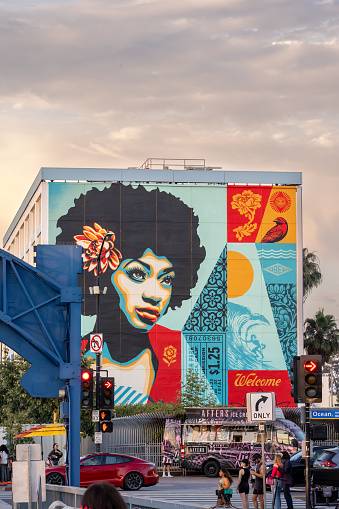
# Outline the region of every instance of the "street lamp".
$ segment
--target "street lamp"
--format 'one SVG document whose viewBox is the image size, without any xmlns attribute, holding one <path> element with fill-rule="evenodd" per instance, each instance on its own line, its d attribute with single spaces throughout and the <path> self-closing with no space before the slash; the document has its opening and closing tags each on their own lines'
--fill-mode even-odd
<svg viewBox="0 0 339 509">
<path fill-rule="evenodd" d="M 97 274 L 96 285 L 89 288 L 91 294 L 96 295 L 96 323 L 95 332 L 100 334 L 100 291 L 99 280 L 100 264 L 101 256 L 103 248 L 106 238 L 112 235 L 112 233 L 108 232 L 103 237 L 99 252 L 97 258 Z M 101 360 L 101 353 L 96 353 L 96 402 L 95 407 L 97 411 L 100 411 L 100 382 Z M 96 432 L 100 432 L 100 422 L 96 422 L 95 429 Z M 100 452 L 100 443 L 96 443 L 96 452 Z M 106 286 L 101 293 L 106 294 L 107 290 Z"/>
</svg>

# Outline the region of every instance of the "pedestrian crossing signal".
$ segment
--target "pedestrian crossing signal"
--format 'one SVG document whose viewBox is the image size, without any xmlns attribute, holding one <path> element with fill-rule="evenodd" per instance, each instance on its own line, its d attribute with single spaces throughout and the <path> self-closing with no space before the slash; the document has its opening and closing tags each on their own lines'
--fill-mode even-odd
<svg viewBox="0 0 339 509">
<path fill-rule="evenodd" d="M 100 413 L 100 421 L 110 421 L 112 418 L 112 412 L 109 410 L 101 410 Z"/>
<path fill-rule="evenodd" d="M 113 423 L 111 422 L 105 422 L 101 423 L 101 431 L 104 433 L 109 433 L 113 431 Z"/>
</svg>

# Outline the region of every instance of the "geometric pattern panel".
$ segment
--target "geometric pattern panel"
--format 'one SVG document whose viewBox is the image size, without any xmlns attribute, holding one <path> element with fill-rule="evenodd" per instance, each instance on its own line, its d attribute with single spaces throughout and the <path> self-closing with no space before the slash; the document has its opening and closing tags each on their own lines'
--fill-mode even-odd
<svg viewBox="0 0 339 509">
<path fill-rule="evenodd" d="M 227 326 L 227 250 L 225 247 L 219 258 L 189 317 L 184 326 L 183 332 L 226 332 Z"/>
<path fill-rule="evenodd" d="M 227 378 L 226 363 L 226 341 L 227 319 L 227 250 L 224 248 L 186 323 L 182 331 L 187 343 L 188 352 L 188 364 L 187 369 L 197 367 L 203 372 L 212 390 L 219 402 L 225 404 L 227 401 L 227 393 L 226 382 Z"/>
<path fill-rule="evenodd" d="M 293 358 L 297 353 L 297 289 L 295 284 L 267 284 L 267 290 L 277 330 L 281 345 L 287 368 L 290 373 L 290 364 Z"/>
</svg>

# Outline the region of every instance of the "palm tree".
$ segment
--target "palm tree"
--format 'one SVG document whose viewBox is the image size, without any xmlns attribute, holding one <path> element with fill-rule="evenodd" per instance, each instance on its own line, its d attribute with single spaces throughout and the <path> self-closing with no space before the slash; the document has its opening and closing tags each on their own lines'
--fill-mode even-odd
<svg viewBox="0 0 339 509">
<path fill-rule="evenodd" d="M 303 300 L 305 301 L 313 289 L 317 287 L 321 284 L 322 280 L 322 275 L 320 269 L 319 260 L 317 256 L 313 252 L 309 252 L 307 248 L 303 248 Z"/>
<path fill-rule="evenodd" d="M 304 343 L 308 354 L 311 355 L 317 354 L 322 356 L 324 362 L 328 362 L 332 354 L 339 352 L 339 332 L 336 321 L 333 315 L 324 315 L 324 309 L 317 311 L 314 317 L 306 319 L 305 324 Z"/>
</svg>

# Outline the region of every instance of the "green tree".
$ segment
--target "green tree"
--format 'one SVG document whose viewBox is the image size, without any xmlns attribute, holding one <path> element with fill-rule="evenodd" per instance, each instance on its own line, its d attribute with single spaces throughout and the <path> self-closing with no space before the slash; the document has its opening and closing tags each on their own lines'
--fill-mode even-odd
<svg viewBox="0 0 339 509">
<path fill-rule="evenodd" d="M 205 380 L 194 371 L 192 369 L 188 369 L 186 376 L 186 380 L 183 385 L 182 389 L 178 394 L 178 403 L 183 407 L 201 407 L 216 406 L 217 400 L 215 396 L 207 395 L 207 391 L 209 387 Z"/>
<path fill-rule="evenodd" d="M 312 290 L 320 285 L 322 281 L 322 277 L 319 260 L 314 252 L 309 252 L 307 248 L 303 248 L 303 300 L 305 301 L 310 294 Z"/>
<path fill-rule="evenodd" d="M 333 315 L 324 315 L 324 309 L 317 311 L 314 318 L 308 318 L 305 322 L 304 341 L 305 347 L 307 350 L 308 354 L 312 355 L 317 354 L 322 356 L 324 362 L 328 362 L 332 354 L 333 354 L 339 351 L 339 332 L 336 321 Z"/>
<path fill-rule="evenodd" d="M 20 379 L 30 366 L 28 362 L 21 357 L 16 355 L 12 361 L 5 350 L 5 357 L 0 367 L 0 399 L 1 403 L 0 410 L 0 421 L 4 427 L 5 433 L 5 438 L 11 442 L 11 438 L 22 431 L 23 424 L 32 423 L 52 423 L 54 414 L 58 408 L 58 400 L 53 398 L 33 398 L 20 386 Z M 20 443 L 17 439 L 14 443 Z"/>
</svg>

